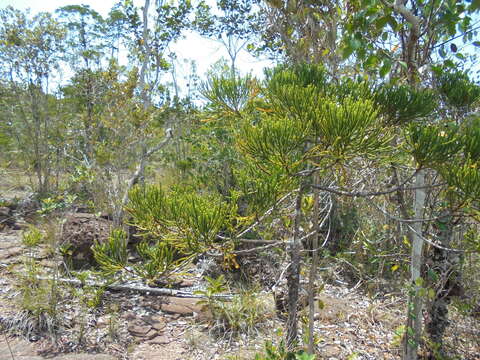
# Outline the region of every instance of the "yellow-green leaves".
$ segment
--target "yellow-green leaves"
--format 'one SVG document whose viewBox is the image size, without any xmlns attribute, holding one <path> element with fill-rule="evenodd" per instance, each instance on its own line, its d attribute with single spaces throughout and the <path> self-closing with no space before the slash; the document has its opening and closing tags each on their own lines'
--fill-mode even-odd
<svg viewBox="0 0 480 360">
<path fill-rule="evenodd" d="M 412 124 L 406 128 L 406 136 L 409 150 L 416 162 L 421 167 L 435 167 L 453 158 L 462 148 L 461 139 L 456 135 L 457 129 L 453 124 L 443 125 L 428 125 Z"/>
<path fill-rule="evenodd" d="M 188 254 L 205 251 L 212 247 L 218 233 L 222 230 L 228 230 L 235 210 L 235 206 L 222 201 L 219 195 L 199 194 L 190 189 L 175 189 L 167 193 L 159 186 L 149 185 L 143 188 L 135 187 L 130 193 L 130 202 L 127 210 L 132 214 L 134 224 L 140 228 L 146 235 L 169 244 L 183 254 Z"/>
<path fill-rule="evenodd" d="M 266 172 L 271 173 L 272 165 L 281 169 L 286 173 L 292 173 L 299 170 L 304 155 L 303 148 L 309 134 L 309 127 L 307 122 L 302 122 L 296 119 L 288 117 L 283 117 L 270 116 L 268 117 L 263 117 L 259 125 L 249 125 L 244 126 L 238 137 L 238 144 L 240 148 L 250 159 Z"/>
<path fill-rule="evenodd" d="M 402 125 L 414 120 L 425 117 L 431 114 L 437 105 L 434 93 L 427 90 L 416 90 L 406 86 L 381 85 L 375 92 L 373 97 L 376 104 L 377 105 L 386 125 Z"/>
<path fill-rule="evenodd" d="M 437 81 L 439 86 L 439 90 L 445 101 L 450 105 L 460 109 L 466 109 L 472 106 L 480 100 L 480 86 L 479 86 L 471 81 L 466 74 L 458 71 L 451 72 L 441 71 L 437 78 Z"/>
<path fill-rule="evenodd" d="M 258 120 L 257 124 L 247 123 L 238 137 L 238 144 L 243 153 L 260 168 L 272 170 L 271 165 L 284 170 L 285 174 L 292 174 L 305 168 L 310 161 L 317 163 L 323 159 L 328 159 L 337 162 L 361 156 L 368 157 L 377 155 L 387 148 L 391 138 L 389 129 L 384 128 L 380 122 L 378 112 L 371 98 L 371 90 L 367 83 L 343 80 L 338 83 L 329 81 L 322 66 L 302 64 L 292 68 L 278 67 L 270 73 L 265 95 L 270 111 Z"/>
<path fill-rule="evenodd" d="M 223 76 L 217 77 L 213 76 L 209 78 L 207 82 L 203 83 L 201 88 L 201 92 L 204 97 L 211 102 L 213 106 L 224 113 L 224 115 L 238 115 L 246 106 L 251 99 L 255 97 L 256 93 L 256 81 L 249 76 L 242 78 L 235 75 L 231 75 L 227 77 Z"/>
<path fill-rule="evenodd" d="M 462 166 L 448 167 L 443 168 L 440 172 L 449 185 L 451 189 L 455 191 L 459 195 L 461 199 L 466 199 L 480 200 L 480 162 L 475 162 L 471 160 L 467 160 Z"/>
<path fill-rule="evenodd" d="M 100 243 L 95 243 L 92 249 L 95 259 L 105 274 L 112 275 L 121 270 L 127 265 L 128 257 L 127 245 L 128 241 L 126 233 L 120 229 L 113 229 L 107 241 Z"/>
<path fill-rule="evenodd" d="M 317 116 L 313 117 L 313 124 L 319 139 L 319 144 L 312 148 L 310 152 L 312 156 L 317 155 L 323 155 L 337 159 L 347 159 L 352 157 L 361 156 L 369 157 L 386 149 L 387 145 L 391 138 L 388 129 L 379 127 L 378 117 L 378 113 L 374 108 L 373 101 L 361 99 L 345 98 L 341 104 L 325 99 L 316 112 Z"/>
</svg>

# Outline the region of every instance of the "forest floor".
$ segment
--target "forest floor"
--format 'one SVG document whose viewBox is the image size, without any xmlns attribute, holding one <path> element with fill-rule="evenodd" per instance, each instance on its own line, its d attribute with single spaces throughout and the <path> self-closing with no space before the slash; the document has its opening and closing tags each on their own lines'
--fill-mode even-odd
<svg viewBox="0 0 480 360">
<path fill-rule="evenodd" d="M 56 266 L 53 256 L 44 245 L 34 252 L 22 244 L 22 230 L 5 227 L 0 232 L 0 360 L 30 359 L 35 360 L 46 358 L 61 360 L 108 360 L 112 359 L 153 360 L 206 360 L 221 359 L 240 360 L 255 359 L 255 354 L 263 352 L 266 340 L 278 344 L 285 323 L 275 315 L 273 295 L 265 290 L 258 293 L 270 313 L 250 330 L 233 334 L 227 331 L 214 331 L 212 327 L 213 321 L 211 314 L 196 303 L 196 299 L 183 299 L 132 292 L 104 291 L 95 306 L 86 305 L 99 293 L 92 290 L 61 286 L 56 290 L 61 294 L 54 313 L 40 319 L 45 324 L 54 324 L 49 335 L 38 333 L 33 330 L 31 317 L 25 309 L 37 300 L 38 306 L 46 306 L 41 299 L 27 299 L 30 303 L 26 304 L 24 275 L 28 260 L 34 258 L 41 268 L 52 269 Z M 368 297 L 362 289 L 362 283 L 353 286 L 341 281 L 329 281 L 317 297 L 318 301 L 315 329 L 318 359 L 340 360 L 344 359 L 353 360 L 400 359 L 401 328 L 405 321 L 405 295 L 399 292 Z M 451 315 L 452 323 L 447 332 L 447 345 L 453 359 L 480 360 L 480 321 L 461 315 L 452 309 Z M 184 280 L 190 288 L 197 288 L 205 285 L 199 272 L 195 272 Z M 306 319 L 308 308 L 301 312 L 301 318 Z M 19 221 L 20 227 L 24 229 L 28 224 Z"/>
</svg>

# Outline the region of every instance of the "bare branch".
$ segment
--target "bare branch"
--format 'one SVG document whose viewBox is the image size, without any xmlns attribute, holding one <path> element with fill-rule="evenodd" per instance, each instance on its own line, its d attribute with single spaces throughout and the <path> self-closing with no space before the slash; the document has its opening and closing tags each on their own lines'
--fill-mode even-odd
<svg viewBox="0 0 480 360">
<path fill-rule="evenodd" d="M 325 187 L 318 185 L 313 185 L 314 188 L 332 193 L 343 196 L 356 197 L 362 197 L 377 196 L 384 195 L 399 191 L 405 191 L 423 189 L 428 189 L 443 186 L 447 183 L 439 183 L 439 184 L 411 187 L 406 188 L 401 185 L 397 187 L 388 190 L 375 192 L 349 192 L 338 190 L 333 188 Z"/>
</svg>

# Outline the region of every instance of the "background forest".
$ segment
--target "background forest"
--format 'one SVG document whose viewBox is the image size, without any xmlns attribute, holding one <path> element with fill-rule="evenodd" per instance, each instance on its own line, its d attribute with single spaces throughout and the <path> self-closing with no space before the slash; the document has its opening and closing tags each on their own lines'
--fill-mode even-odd
<svg viewBox="0 0 480 360">
<path fill-rule="evenodd" d="M 254 354 L 236 359 L 329 359 L 324 347 L 330 343 L 318 327 L 328 305 L 321 295 L 333 284 L 371 299 L 401 307 L 401 316 L 383 358 L 424 359 L 478 359 L 480 302 L 479 258 L 480 244 L 480 90 L 476 54 L 480 26 L 478 1 L 437 0 L 275 1 L 254 0 L 205 2 L 192 0 L 135 2 L 127 0 L 116 3 L 105 18 L 87 5 L 64 6 L 51 13 L 32 14 L 9 7 L 0 9 L 0 232 L 22 227 L 23 259 L 17 267 L 4 264 L 0 271 L 15 282 L 17 317 L 0 316 L 0 329 L 15 335 L 48 337 L 55 345 L 65 328 L 63 303 L 77 301 L 81 314 L 119 313 L 106 307 L 113 286 L 195 298 L 207 313 L 205 322 L 211 335 L 268 339 Z M 188 73 L 180 73 L 172 47 L 188 31 L 219 42 L 229 55 L 214 64 L 206 74 L 198 74 L 194 63 Z M 274 64 L 259 79 L 238 64 L 239 53 L 247 51 Z M 85 320 L 76 333 L 74 352 L 83 347 L 89 326 Z M 353 348 L 344 359 L 377 359 Z M 197 279 L 185 292 L 178 290 L 179 279 Z M 273 338 L 269 320 L 281 325 Z M 119 335 L 111 335 L 110 343 L 121 342 Z M 47 258 L 55 265 L 47 266 L 40 260 Z"/>
</svg>

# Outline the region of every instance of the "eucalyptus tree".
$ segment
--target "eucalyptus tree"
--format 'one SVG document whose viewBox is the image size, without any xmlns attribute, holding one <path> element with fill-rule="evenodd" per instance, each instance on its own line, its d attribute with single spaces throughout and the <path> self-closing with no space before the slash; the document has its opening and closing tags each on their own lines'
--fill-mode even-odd
<svg viewBox="0 0 480 360">
<path fill-rule="evenodd" d="M 261 9 L 261 25 L 262 31 L 259 36 L 261 40 L 252 50 L 269 53 L 275 57 L 279 55 L 289 63 L 323 63 L 332 76 L 337 76 L 338 72 L 346 71 L 338 65 L 342 64 L 341 43 L 344 24 L 352 2 L 334 1 L 281 1 L 267 0 L 259 2 Z"/>
<path fill-rule="evenodd" d="M 77 149 L 82 153 L 81 157 L 90 165 L 94 163 L 94 143 L 98 135 L 99 124 L 97 118 L 96 109 L 99 104 L 101 87 L 97 80 L 96 72 L 103 68 L 105 63 L 106 37 L 105 21 L 101 15 L 87 5 L 69 5 L 55 10 L 59 20 L 67 29 L 67 46 L 65 54 L 65 58 L 75 75 L 71 81 L 75 86 L 76 94 L 78 101 L 72 114 L 81 126 L 78 140 L 80 145 Z"/>
<path fill-rule="evenodd" d="M 196 6 L 195 17 L 192 27 L 200 33 L 201 35 L 220 42 L 226 49 L 230 59 L 230 67 L 233 75 L 236 71 L 236 63 L 239 53 L 246 48 L 254 48 L 253 44 L 258 35 L 261 30 L 260 25 L 260 13 L 257 1 L 247 0 L 236 1 L 228 0 L 218 0 L 213 10 L 206 2 L 202 1 Z"/>
<path fill-rule="evenodd" d="M 161 85 L 162 75 L 169 67 L 167 56 L 169 46 L 181 36 L 182 30 L 186 28 L 189 22 L 187 15 L 192 11 L 190 1 L 181 1 L 174 3 L 158 0 L 153 2 L 146 0 L 141 10 L 135 6 L 132 1 L 126 1 L 118 11 L 123 11 L 122 19 L 126 20 L 126 25 L 129 30 L 130 40 L 126 42 L 129 53 L 129 59 L 131 64 L 138 69 L 138 79 L 137 88 L 134 93 L 140 100 L 145 118 L 139 125 L 140 133 L 146 133 L 152 119 L 152 115 L 158 108 L 170 106 L 165 96 L 165 87 Z M 148 137 L 140 138 L 137 149 L 136 169 L 128 180 L 124 189 L 121 202 L 123 207 L 127 203 L 129 190 L 139 181 L 143 179 L 146 165 L 149 159 L 164 146 L 172 134 L 175 116 L 166 117 L 165 128 L 166 138 L 152 145 Z M 119 223 L 123 217 L 123 210 L 121 206 L 115 217 Z"/>
<path fill-rule="evenodd" d="M 59 121 L 55 111 L 56 104 L 54 94 L 54 83 L 59 80 L 55 76 L 60 70 L 61 54 L 64 48 L 65 30 L 49 13 L 40 13 L 32 17 L 27 13 L 8 7 L 0 11 L 1 24 L 0 31 L 0 70 L 7 90 L 2 98 L 4 109 L 2 113 L 3 121 L 7 125 L 7 130 L 14 141 L 28 167 L 33 170 L 37 178 L 37 190 L 41 193 L 45 193 L 51 190 L 51 177 L 54 165 L 54 159 L 60 149 L 53 135 Z"/>
</svg>

